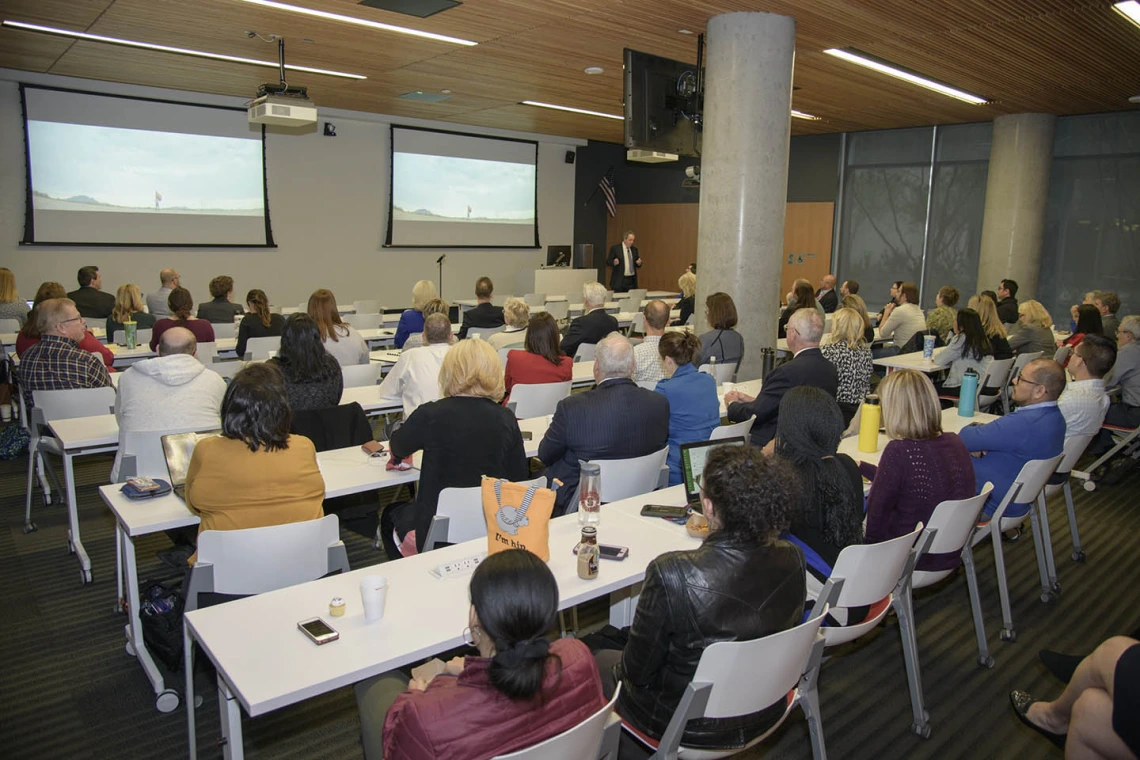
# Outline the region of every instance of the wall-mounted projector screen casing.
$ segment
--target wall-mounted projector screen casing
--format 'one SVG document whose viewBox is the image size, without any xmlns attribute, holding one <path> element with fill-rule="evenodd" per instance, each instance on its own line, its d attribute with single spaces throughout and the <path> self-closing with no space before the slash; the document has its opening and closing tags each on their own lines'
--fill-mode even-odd
<svg viewBox="0 0 1140 760">
<path fill-rule="evenodd" d="M 262 126 L 249 124 L 245 110 L 92 93 L 66 89 L 21 85 L 26 144 L 27 188 L 24 244 L 65 245 L 259 247 L 274 246 L 269 221 Z"/>
<path fill-rule="evenodd" d="M 391 179 L 387 247 L 480 248 L 539 248 L 537 220 L 537 142 L 502 138 L 492 138 L 445 131 L 392 126 L 391 131 Z"/>
</svg>

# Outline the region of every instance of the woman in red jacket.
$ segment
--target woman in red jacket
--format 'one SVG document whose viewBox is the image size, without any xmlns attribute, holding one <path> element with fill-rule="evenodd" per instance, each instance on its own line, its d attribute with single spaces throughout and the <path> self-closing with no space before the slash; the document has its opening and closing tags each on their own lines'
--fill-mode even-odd
<svg viewBox="0 0 1140 760">
<path fill-rule="evenodd" d="M 66 290 L 60 283 L 49 281 L 41 284 L 35 296 L 32 309 L 29 313 L 24 326 L 17 336 L 16 347 L 17 356 L 21 355 L 30 347 L 40 341 L 40 334 L 38 324 L 38 316 L 36 308 L 42 301 L 59 298 L 67 298 Z M 84 336 L 78 347 L 82 350 L 96 354 L 100 357 L 109 371 L 114 372 L 113 366 L 114 354 L 89 331 L 85 329 Z"/>
<path fill-rule="evenodd" d="M 531 317 L 524 344 L 525 351 L 515 350 L 508 352 L 505 370 L 505 390 L 504 405 L 509 399 L 514 384 L 540 384 L 571 381 L 574 361 L 571 357 L 562 355 L 560 351 L 560 335 L 556 321 L 549 313 L 541 312 Z"/>
<path fill-rule="evenodd" d="M 523 749 L 572 728 L 605 705 L 599 672 L 588 647 L 574 639 L 558 639 L 551 644 L 544 636 L 554 625 L 558 604 L 558 588 L 552 573 L 543 561 L 525 550 L 511 549 L 487 557 L 476 569 L 470 581 L 471 608 L 465 638 L 480 654 L 452 660 L 430 681 L 408 680 L 393 672 L 356 685 L 366 760 L 458 758 L 480 760 Z"/>
</svg>

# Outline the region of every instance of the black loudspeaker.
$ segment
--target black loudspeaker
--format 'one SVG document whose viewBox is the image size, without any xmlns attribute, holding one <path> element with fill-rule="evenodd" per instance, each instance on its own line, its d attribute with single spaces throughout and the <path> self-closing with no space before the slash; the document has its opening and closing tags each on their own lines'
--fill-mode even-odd
<svg viewBox="0 0 1140 760">
<path fill-rule="evenodd" d="M 596 262 L 594 258 L 594 246 L 591 244 L 575 244 L 574 251 L 573 265 L 575 269 L 592 269 L 596 268 L 600 262 Z"/>
<path fill-rule="evenodd" d="M 576 155 L 575 151 L 568 150 L 565 155 L 565 162 L 568 164 L 573 164 L 575 160 Z"/>
</svg>

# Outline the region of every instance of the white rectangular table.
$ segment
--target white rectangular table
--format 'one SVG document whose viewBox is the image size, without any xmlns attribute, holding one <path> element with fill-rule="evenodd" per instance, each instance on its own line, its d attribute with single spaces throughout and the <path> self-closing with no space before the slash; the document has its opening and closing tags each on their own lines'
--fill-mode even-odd
<svg viewBox="0 0 1140 760">
<path fill-rule="evenodd" d="M 873 453 L 858 450 L 858 435 L 841 440 L 838 451 L 849 456 L 857 462 L 865 462 L 877 466 L 884 448 L 889 440 L 884 432 L 879 431 L 876 449 Z M 956 406 L 942 410 L 942 431 L 957 433 L 966 427 L 976 423 L 985 424 L 997 419 L 996 415 L 976 411 L 974 417 L 959 417 Z"/>
<path fill-rule="evenodd" d="M 924 359 L 922 350 L 893 356 L 878 358 L 873 360 L 874 365 L 886 368 L 888 373 L 901 369 L 914 369 L 929 374 L 947 369 L 947 367 L 938 365 L 931 359 Z M 934 357 L 946 350 L 945 346 L 934 349 Z"/>
</svg>

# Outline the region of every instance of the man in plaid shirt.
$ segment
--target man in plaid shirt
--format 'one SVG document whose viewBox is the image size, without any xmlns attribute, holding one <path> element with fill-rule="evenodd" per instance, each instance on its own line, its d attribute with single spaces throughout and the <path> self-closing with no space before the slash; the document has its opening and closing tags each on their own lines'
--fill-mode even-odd
<svg viewBox="0 0 1140 760">
<path fill-rule="evenodd" d="M 28 410 L 33 407 L 33 391 L 105 387 L 112 385 L 109 373 L 100 358 L 79 348 L 78 343 L 83 339 L 86 324 L 72 299 L 60 298 L 41 302 L 37 308 L 41 340 L 26 350 L 21 357 L 18 373 L 19 384 Z"/>
</svg>

